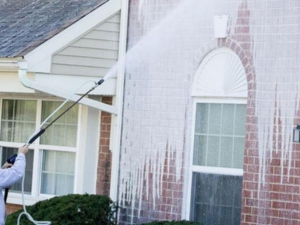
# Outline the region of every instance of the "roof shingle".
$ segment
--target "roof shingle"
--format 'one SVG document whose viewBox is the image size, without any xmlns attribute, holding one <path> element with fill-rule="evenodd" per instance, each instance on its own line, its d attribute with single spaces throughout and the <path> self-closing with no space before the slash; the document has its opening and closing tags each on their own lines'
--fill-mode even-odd
<svg viewBox="0 0 300 225">
<path fill-rule="evenodd" d="M 89 13 L 109 0 L 0 0 L 0 57 L 18 57 L 23 56 L 27 53 L 63 30 Z"/>
</svg>

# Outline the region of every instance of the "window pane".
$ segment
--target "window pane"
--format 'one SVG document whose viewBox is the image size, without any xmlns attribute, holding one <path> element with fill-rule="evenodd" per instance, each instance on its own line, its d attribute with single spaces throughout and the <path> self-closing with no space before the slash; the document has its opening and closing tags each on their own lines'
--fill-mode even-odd
<svg viewBox="0 0 300 225">
<path fill-rule="evenodd" d="M 220 142 L 220 138 L 215 136 L 210 136 L 209 138 L 208 136 L 208 141 L 207 158 L 207 166 L 214 166 L 218 167 L 219 163 Z"/>
<path fill-rule="evenodd" d="M 14 101 L 12 100 L 3 100 L 2 107 L 2 119 L 5 120 L 12 120 L 14 115 Z"/>
<path fill-rule="evenodd" d="M 33 160 L 34 152 L 33 150 L 29 150 L 29 151 L 26 155 L 26 164 L 25 173 L 24 188 L 24 192 L 28 194 L 32 193 L 31 192 L 32 182 Z M 1 165 L 3 165 L 9 157 L 16 153 L 17 153 L 18 149 L 16 148 L 12 148 L 2 147 L 2 160 Z M 21 188 L 22 183 L 22 179 L 17 182 L 10 187 L 10 192 L 15 192 L 20 193 L 22 189 Z"/>
<path fill-rule="evenodd" d="M 43 157 L 44 155 L 43 164 L 43 171 L 47 172 L 48 173 L 55 173 L 56 171 L 56 165 L 57 167 L 56 158 L 56 154 L 51 154 L 46 151 L 44 151 Z"/>
<path fill-rule="evenodd" d="M 4 121 L 2 119 L 1 128 L 1 140 L 5 141 L 9 141 L 13 135 L 13 131 L 12 126 L 13 128 L 13 124 L 12 122 Z"/>
<path fill-rule="evenodd" d="M 210 108 L 209 123 L 209 134 L 220 134 L 221 117 L 222 113 L 221 108 L 222 110 L 222 105 L 220 104 L 210 104 Z"/>
<path fill-rule="evenodd" d="M 222 134 L 227 135 L 233 135 L 234 131 L 233 127 L 234 123 L 234 105 L 232 104 L 223 104 L 222 122 Z"/>
<path fill-rule="evenodd" d="M 194 143 L 194 153 L 193 164 L 195 165 L 215 167 L 238 168 L 242 168 L 243 164 L 244 148 L 244 131 L 246 119 L 245 120 L 246 105 L 225 104 L 203 103 L 198 103 L 196 109 L 197 110 L 196 115 Z M 200 127 L 202 124 L 204 128 L 207 124 L 207 128 L 203 129 Z M 235 133 L 239 131 L 238 135 Z M 208 122 L 203 121 L 204 119 Z"/>
<path fill-rule="evenodd" d="M 220 156 L 220 167 L 232 168 L 232 164 L 233 150 L 233 138 L 231 137 L 222 137 L 221 139 Z"/>
<path fill-rule="evenodd" d="M 43 172 L 42 176 L 41 187 L 41 193 L 50 194 L 55 195 L 56 191 L 55 190 L 56 185 L 55 182 L 55 176 L 54 174 L 50 174 L 46 173 Z"/>
<path fill-rule="evenodd" d="M 1 131 L 0 140 L 10 142 L 26 142 L 31 134 L 35 131 L 36 110 L 37 106 L 36 105 L 36 101 L 30 100 L 3 100 L 2 110 L 1 127 Z"/>
<path fill-rule="evenodd" d="M 58 195 L 63 195 L 73 193 L 74 180 L 75 160 L 75 153 L 55 151 L 45 151 L 44 149 L 43 154 L 41 181 L 41 193 L 45 194 Z"/>
<path fill-rule="evenodd" d="M 234 146 L 233 163 L 233 168 L 243 168 L 244 160 L 244 155 L 245 139 L 243 138 L 234 138 Z"/>
<path fill-rule="evenodd" d="M 208 125 L 209 108 L 209 104 L 201 103 L 202 104 L 197 104 L 196 115 L 195 129 L 195 133 L 207 133 Z"/>
<path fill-rule="evenodd" d="M 235 132 L 234 130 L 235 135 L 245 136 L 245 132 L 246 116 L 246 106 L 244 105 L 236 105 L 235 122 Z"/>
<path fill-rule="evenodd" d="M 206 165 L 206 158 L 207 150 L 206 152 L 207 146 L 207 137 L 202 135 L 195 135 L 194 146 L 196 147 L 194 147 L 196 151 L 194 153 L 194 165 Z"/>
<path fill-rule="evenodd" d="M 66 146 L 75 147 L 77 138 L 77 129 L 78 109 L 77 105 L 72 108 L 64 115 L 51 126 L 49 128 L 41 137 L 41 143 L 43 144 L 61 146 Z M 43 101 L 42 106 L 42 122 L 54 111 L 60 106 L 61 102 L 53 101 Z M 68 103 L 63 107 L 53 116 L 49 120 L 46 125 L 53 121 L 58 116 L 73 103 Z"/>
<path fill-rule="evenodd" d="M 240 176 L 221 175 L 215 174 L 193 173 L 193 178 L 192 191 L 191 220 L 194 221 L 200 222 L 206 225 L 240 225 L 240 217 L 242 181 L 242 177 Z"/>
</svg>

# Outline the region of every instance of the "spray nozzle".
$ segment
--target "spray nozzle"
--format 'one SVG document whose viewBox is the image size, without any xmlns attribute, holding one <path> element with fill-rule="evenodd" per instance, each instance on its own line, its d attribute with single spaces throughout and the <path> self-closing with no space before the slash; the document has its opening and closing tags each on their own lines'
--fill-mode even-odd
<svg viewBox="0 0 300 225">
<path fill-rule="evenodd" d="M 102 79 L 98 81 L 97 84 L 100 85 L 106 80 Z"/>
</svg>

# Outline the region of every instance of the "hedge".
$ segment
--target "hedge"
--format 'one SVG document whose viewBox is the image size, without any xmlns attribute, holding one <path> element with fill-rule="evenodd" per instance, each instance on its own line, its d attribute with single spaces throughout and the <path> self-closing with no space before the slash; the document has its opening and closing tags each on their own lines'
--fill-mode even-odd
<svg viewBox="0 0 300 225">
<path fill-rule="evenodd" d="M 38 202 L 31 206 L 26 207 L 27 212 L 37 221 L 51 221 L 51 225 L 72 225 L 76 224 L 89 225 L 113 225 L 117 224 L 115 217 L 115 213 L 117 212 L 117 206 L 112 201 L 109 197 L 105 196 L 83 194 L 85 195 L 74 194 L 62 196 L 52 198 L 48 200 Z M 6 225 L 16 225 L 19 214 L 23 212 L 23 210 L 20 210 L 12 214 L 7 217 Z M 21 218 L 20 224 L 25 225 L 33 225 L 24 214 Z"/>
</svg>

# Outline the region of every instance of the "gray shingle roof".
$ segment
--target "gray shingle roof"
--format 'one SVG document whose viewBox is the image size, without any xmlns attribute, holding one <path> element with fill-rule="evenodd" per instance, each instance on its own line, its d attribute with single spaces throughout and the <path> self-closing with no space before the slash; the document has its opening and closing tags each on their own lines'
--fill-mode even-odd
<svg viewBox="0 0 300 225">
<path fill-rule="evenodd" d="M 0 0 L 0 57 L 18 57 L 23 56 L 30 51 L 49 39 L 98 7 L 109 0 Z"/>
</svg>

